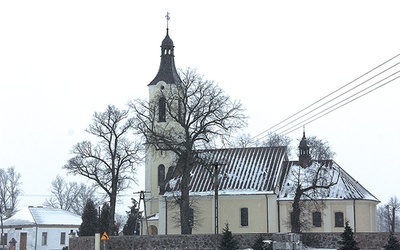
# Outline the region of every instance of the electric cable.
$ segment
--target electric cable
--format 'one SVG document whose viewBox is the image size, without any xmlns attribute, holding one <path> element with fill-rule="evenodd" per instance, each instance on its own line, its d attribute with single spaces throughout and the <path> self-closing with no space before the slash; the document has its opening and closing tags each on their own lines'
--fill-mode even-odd
<svg viewBox="0 0 400 250">
<path fill-rule="evenodd" d="M 299 120 L 303 118 L 307 115 L 326 105 L 348 93 L 353 90 L 367 83 L 373 79 L 379 76 L 400 64 L 399 62 L 387 68 L 352 88 L 322 104 L 308 112 L 293 120 L 288 123 L 285 123 L 287 121 L 319 103 L 323 100 L 329 97 L 343 89 L 353 83 L 367 75 L 386 64 L 398 57 L 400 54 L 397 55 L 389 59 L 370 70 L 358 77 L 336 90 L 323 97 L 304 108 L 292 115 L 282 121 L 267 129 L 253 137 L 252 136 L 252 141 L 260 140 L 266 137 L 268 135 L 260 136 L 265 133 L 270 131 L 274 128 L 284 123 L 286 124 L 281 126 L 277 129 L 275 131 L 282 129 Z M 358 92 L 359 93 L 364 91 L 372 86 L 378 84 L 376 83 Z M 332 106 L 335 106 L 348 99 L 348 98 L 337 103 Z M 396 72 L 390 76 L 392 76 L 399 72 Z M 286 131 L 293 127 L 293 126 L 285 130 Z M 367 92 L 369 93 L 374 90 Z M 382 81 L 381 79 L 378 83 Z M 321 113 L 320 111 L 317 115 Z M 386 85 L 387 83 L 382 85 Z M 359 98 L 355 98 L 355 100 Z M 311 117 L 315 117 L 315 115 Z M 387 79 L 388 77 L 384 78 Z M 315 121 L 316 119 L 312 120 Z M 310 122 L 306 123 L 309 124 Z"/>
</svg>

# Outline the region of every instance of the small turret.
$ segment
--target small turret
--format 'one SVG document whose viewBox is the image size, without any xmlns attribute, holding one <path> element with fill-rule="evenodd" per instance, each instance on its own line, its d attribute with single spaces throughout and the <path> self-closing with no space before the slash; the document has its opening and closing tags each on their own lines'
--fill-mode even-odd
<svg viewBox="0 0 400 250">
<path fill-rule="evenodd" d="M 305 167 L 309 166 L 311 162 L 310 149 L 307 143 L 307 140 L 305 134 L 305 130 L 303 130 L 303 136 L 299 144 L 299 165 L 303 167 Z"/>
</svg>

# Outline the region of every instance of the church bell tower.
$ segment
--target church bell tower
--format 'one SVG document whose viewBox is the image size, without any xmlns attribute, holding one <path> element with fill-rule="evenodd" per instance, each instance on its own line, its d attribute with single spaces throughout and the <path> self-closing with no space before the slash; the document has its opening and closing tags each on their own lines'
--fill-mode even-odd
<svg viewBox="0 0 400 250">
<path fill-rule="evenodd" d="M 148 84 L 149 90 L 149 104 L 154 106 L 155 114 L 155 118 L 156 122 L 155 127 L 163 130 L 175 125 L 169 115 L 167 104 L 168 98 L 175 89 L 176 91 L 176 86 L 181 83 L 181 80 L 175 66 L 174 56 L 174 44 L 169 35 L 169 30 L 168 23 L 170 18 L 168 12 L 166 16 L 167 22 L 166 35 L 161 44 L 161 59 L 158 71 L 154 79 Z M 149 214 L 159 214 L 159 219 L 157 227 L 158 234 L 164 234 L 166 230 L 165 218 L 166 214 L 166 209 L 163 196 L 167 172 L 175 162 L 175 156 L 172 151 L 164 150 L 157 150 L 152 146 L 148 145 L 146 149 L 145 176 L 145 190 L 151 194 L 146 196 L 149 200 L 147 209 Z"/>
</svg>

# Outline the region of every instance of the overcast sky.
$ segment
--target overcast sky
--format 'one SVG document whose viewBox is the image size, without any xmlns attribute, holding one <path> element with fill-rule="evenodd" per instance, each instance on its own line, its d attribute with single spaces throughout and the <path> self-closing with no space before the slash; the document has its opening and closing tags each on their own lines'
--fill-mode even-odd
<svg viewBox="0 0 400 250">
<path fill-rule="evenodd" d="M 41 204 L 50 194 L 51 181 L 59 174 L 67 176 L 62 167 L 71 156 L 70 151 L 73 145 L 91 137 L 83 130 L 88 126 L 95 111 L 104 111 L 109 103 L 124 109 L 127 102 L 135 98 L 147 98 L 147 85 L 156 75 L 160 61 L 160 45 L 165 35 L 166 23 L 165 14 L 170 11 L 170 35 L 175 45 L 175 61 L 178 68 L 193 67 L 208 79 L 213 80 L 233 99 L 240 100 L 250 118 L 248 127 L 245 132 L 255 136 L 394 56 L 400 53 L 399 14 L 400 4 L 394 1 L 112 1 L 0 1 L 0 168 L 14 166 L 22 176 L 24 194 L 21 198 L 20 206 Z M 400 135 L 399 100 L 400 78 L 307 125 L 306 133 L 327 141 L 336 153 L 335 161 L 385 204 L 392 194 L 400 197 L 399 150 Z M 126 192 L 130 194 L 144 188 L 144 175 L 142 170 L 139 184 Z M 288 134 L 296 142 L 302 135 L 302 127 Z M 121 205 L 124 210 L 130 203 Z M 75 177 L 68 175 L 70 181 Z"/>
</svg>

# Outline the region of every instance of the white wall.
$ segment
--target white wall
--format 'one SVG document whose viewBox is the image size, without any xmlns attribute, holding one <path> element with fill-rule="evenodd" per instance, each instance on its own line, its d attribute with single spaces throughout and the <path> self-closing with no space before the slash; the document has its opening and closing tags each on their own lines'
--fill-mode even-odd
<svg viewBox="0 0 400 250">
<path fill-rule="evenodd" d="M 20 248 L 20 241 L 21 243 L 20 237 L 21 233 L 27 233 L 27 250 L 60 250 L 64 247 L 69 245 L 69 234 L 71 229 L 76 233 L 79 227 L 75 226 L 69 227 L 70 226 L 60 227 L 51 227 L 47 228 L 39 227 L 33 226 L 35 227 L 23 227 L 19 229 L 11 228 L 4 228 L 4 233 L 7 233 L 7 243 L 13 238 L 15 238 L 17 242 L 17 250 L 21 249 Z M 42 233 L 47 231 L 47 244 L 42 246 Z M 65 244 L 60 244 L 61 232 L 66 232 Z"/>
</svg>

